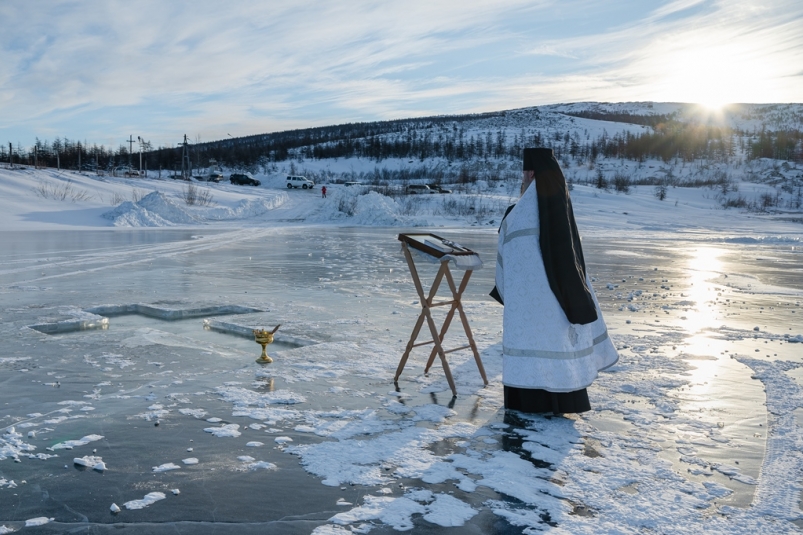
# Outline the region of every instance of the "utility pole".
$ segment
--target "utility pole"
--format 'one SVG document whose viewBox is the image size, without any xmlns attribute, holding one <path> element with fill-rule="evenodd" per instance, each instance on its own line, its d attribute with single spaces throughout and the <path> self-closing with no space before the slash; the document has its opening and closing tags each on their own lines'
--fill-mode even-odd
<svg viewBox="0 0 803 535">
<path fill-rule="evenodd" d="M 81 147 L 80 142 L 77 143 L 78 151 L 78 171 L 80 174 L 81 170 Z"/>
<path fill-rule="evenodd" d="M 11 142 L 9 142 L 9 164 L 12 169 L 13 167 L 13 146 Z"/>
<path fill-rule="evenodd" d="M 130 146 L 128 157 L 128 162 L 129 168 L 131 165 L 131 154 L 133 150 L 133 144 L 134 140 L 132 135 L 130 135 L 130 140 L 129 138 L 128 142 Z"/>
<path fill-rule="evenodd" d="M 138 135 L 139 151 L 139 170 L 140 178 L 142 175 L 142 146 L 143 142 L 142 138 Z"/>
<path fill-rule="evenodd" d="M 182 178 L 185 180 L 189 180 L 191 171 L 191 165 L 189 160 L 188 145 L 187 135 L 185 133 L 184 138 L 182 145 Z"/>
<path fill-rule="evenodd" d="M 184 136 L 184 141 L 182 144 L 182 150 L 181 171 L 181 175 L 182 179 L 186 179 L 185 170 L 185 164 L 186 142 L 186 133 Z"/>
</svg>

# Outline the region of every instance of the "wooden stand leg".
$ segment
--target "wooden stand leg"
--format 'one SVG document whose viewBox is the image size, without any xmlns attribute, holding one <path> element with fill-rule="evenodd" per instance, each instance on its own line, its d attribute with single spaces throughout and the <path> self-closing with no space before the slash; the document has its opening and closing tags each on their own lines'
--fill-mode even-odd
<svg viewBox="0 0 803 535">
<path fill-rule="evenodd" d="M 456 387 L 447 361 L 446 356 L 438 337 L 438 332 L 429 309 L 427 309 L 426 312 L 427 319 L 435 345 L 435 349 L 440 358 L 446 378 L 454 396 L 456 397 L 457 395 Z"/>
<path fill-rule="evenodd" d="M 434 362 L 435 355 L 438 355 L 453 396 L 457 396 L 456 386 L 446 357 L 447 353 L 470 347 L 485 385 L 488 381 L 461 302 L 462 295 L 466 288 L 472 272 L 468 269 L 462 278 L 459 288 L 457 288 L 448 266 L 448 262 L 442 262 L 428 294 L 426 297 L 411 254 L 406 243 L 402 243 L 402 247 L 422 308 L 404 353 L 398 365 L 394 379 L 394 384 L 398 381 L 413 348 L 423 345 L 434 344 L 426 365 L 425 373 L 429 371 Z M 455 311 L 459 314 L 469 345 L 447 351 L 443 349 L 443 341 L 454 317 Z M 440 331 L 438 331 L 431 313 L 432 306 L 451 305 Z M 433 303 L 439 286 L 445 276 L 453 297 L 451 301 Z M 433 340 L 427 342 L 416 343 L 422 327 L 425 319 Z"/>
<path fill-rule="evenodd" d="M 394 383 L 398 382 L 398 380 L 407 362 L 409 355 L 413 348 L 414 342 L 417 338 L 419 334 L 425 318 L 425 314 L 423 309 L 419 316 L 407 345 L 404 353 L 399 363 L 394 379 Z"/>
<path fill-rule="evenodd" d="M 439 340 L 441 344 L 443 344 L 444 338 L 453 318 L 456 307 L 454 303 L 448 312 L 443 325 L 440 332 L 439 336 Z M 430 354 L 426 364 L 424 372 L 428 373 L 434 362 L 435 357 L 437 353 L 437 348 L 433 348 Z"/>
<path fill-rule="evenodd" d="M 429 296 L 425 297 L 423 286 L 422 286 L 411 254 L 406 244 L 402 243 L 402 247 L 422 307 L 422 311 L 419 316 L 403 356 L 397 368 L 396 374 L 394 378 L 394 383 L 397 382 L 405 366 L 410 353 L 414 347 L 422 326 L 424 319 L 428 317 L 428 312 L 444 274 L 448 267 L 442 264 L 430 289 Z"/>
<path fill-rule="evenodd" d="M 461 282 L 459 289 L 455 289 L 455 284 L 450 272 L 447 270 L 446 276 L 447 282 L 454 296 L 455 294 L 456 307 L 460 316 L 463 327 L 474 357 L 477 366 L 484 383 L 487 387 L 488 381 L 484 368 L 465 313 L 462 306 L 461 297 L 467 285 L 471 274 L 471 270 L 467 270 Z"/>
<path fill-rule="evenodd" d="M 452 281 L 449 285 L 453 296 L 453 300 L 442 327 L 439 339 L 442 345 L 446 333 L 449 328 L 455 312 L 461 303 L 461 296 L 467 285 L 473 270 L 466 270 L 465 274 L 462 281 L 459 289 L 455 291 L 453 279 L 450 272 L 447 267 L 446 274 L 447 282 Z M 430 355 L 425 368 L 425 372 L 427 374 L 433 363 L 436 353 L 435 349 L 433 349 Z"/>
</svg>

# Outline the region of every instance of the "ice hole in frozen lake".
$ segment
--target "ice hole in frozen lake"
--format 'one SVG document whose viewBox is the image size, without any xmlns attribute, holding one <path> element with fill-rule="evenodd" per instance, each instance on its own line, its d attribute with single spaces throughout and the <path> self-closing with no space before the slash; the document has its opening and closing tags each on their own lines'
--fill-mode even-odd
<svg viewBox="0 0 803 535">
<path fill-rule="evenodd" d="M 241 322 L 216 320 L 215 316 L 234 315 L 244 316 L 251 313 L 264 312 L 259 309 L 248 307 L 226 305 L 184 309 L 172 309 L 140 304 L 108 305 L 89 308 L 84 310 L 88 317 L 80 319 L 32 325 L 29 327 L 45 334 L 65 334 L 95 329 L 107 330 L 147 328 L 157 326 L 161 330 L 180 336 L 196 340 L 201 343 L 208 342 L 230 346 L 247 351 L 253 351 L 255 343 L 253 336 L 253 329 L 266 327 L 262 325 L 251 325 L 253 318 L 238 318 Z M 273 350 L 283 350 L 297 348 L 314 342 L 278 333 L 275 340 L 269 347 Z M 221 342 L 220 334 L 231 335 L 225 342 Z"/>
</svg>

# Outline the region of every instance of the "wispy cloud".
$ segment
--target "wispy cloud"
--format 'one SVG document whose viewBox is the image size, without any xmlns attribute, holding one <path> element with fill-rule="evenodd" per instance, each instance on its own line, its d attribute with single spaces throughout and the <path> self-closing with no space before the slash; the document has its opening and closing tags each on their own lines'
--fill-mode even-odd
<svg viewBox="0 0 803 535">
<path fill-rule="evenodd" d="M 494 3 L 477 0 L 435 2 L 415 1 L 389 3 L 366 0 L 332 3 L 311 0 L 225 3 L 203 0 L 191 3 L 95 1 L 50 2 L 47 9 L 31 2 L 0 2 L 0 136 L 30 144 L 34 136 L 66 135 L 106 143 L 134 132 L 159 143 L 174 143 L 185 132 L 208 139 L 305 126 L 421 115 L 493 110 L 561 101 L 594 100 L 688 100 L 706 92 L 690 90 L 697 84 L 755 101 L 799 100 L 803 87 L 798 73 L 801 62 L 803 7 L 789 0 L 761 4 L 750 1 L 675 0 L 646 5 L 638 0 L 616 2 L 525 0 Z M 741 74 L 749 83 L 733 83 Z"/>
</svg>

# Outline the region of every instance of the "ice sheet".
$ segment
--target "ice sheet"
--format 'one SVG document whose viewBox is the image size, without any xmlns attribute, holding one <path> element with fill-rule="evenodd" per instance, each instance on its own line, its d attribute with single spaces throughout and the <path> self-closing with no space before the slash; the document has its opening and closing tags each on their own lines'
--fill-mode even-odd
<svg viewBox="0 0 803 535">
<path fill-rule="evenodd" d="M 226 232 L 193 239 L 179 231 L 116 233 L 117 239 L 87 233 L 80 242 L 42 237 L 42 250 L 27 247 L 0 271 L 5 351 L 2 362 L 0 446 L 0 524 L 11 525 L 11 518 L 51 518 L 76 526 L 85 521 L 64 511 L 79 511 L 92 525 L 110 523 L 109 505 L 181 487 L 181 494 L 139 511 L 122 510 L 127 522 L 194 522 L 219 521 L 267 524 L 285 517 L 316 515 L 319 530 L 411 527 L 423 533 L 466 524 L 477 530 L 490 523 L 542 530 L 553 524 L 570 533 L 657 530 L 794 533 L 800 482 L 785 475 L 802 468 L 796 450 L 800 431 L 793 413 L 801 408 L 800 325 L 800 276 L 777 267 L 798 265 L 801 253 L 790 244 L 585 239 L 584 248 L 602 309 L 623 359 L 591 386 L 592 413 L 569 418 L 520 418 L 501 411 L 501 308 L 487 297 L 494 269 L 476 271 L 463 299 L 491 384 L 484 388 L 469 351 L 449 354 L 460 396 L 453 401 L 438 363 L 426 377 L 422 371 L 429 351 L 414 350 L 396 391 L 391 380 L 420 308 L 393 229 L 300 229 Z M 276 362 L 264 368 L 253 362 L 261 348 L 250 339 L 203 329 L 205 317 L 175 322 L 144 316 L 111 316 L 108 329 L 48 335 L 27 326 L 75 320 L 94 307 L 135 303 L 184 311 L 225 304 L 260 310 L 224 316 L 223 321 L 248 326 L 274 327 L 306 345 L 267 346 Z M 438 230 L 490 259 L 495 258 L 495 231 Z M 300 490 L 278 503 L 265 503 L 262 489 L 288 483 Z M 102 475 L 73 469 L 69 459 L 102 460 L 110 468 Z M 59 498 L 44 506 L 34 484 Z M 458 329 L 453 327 L 445 343 L 463 345 Z M 11 510 L 8 494 L 18 493 L 19 513 Z M 425 285 L 438 266 L 420 268 Z M 119 490 L 123 476 L 138 492 Z"/>
</svg>

